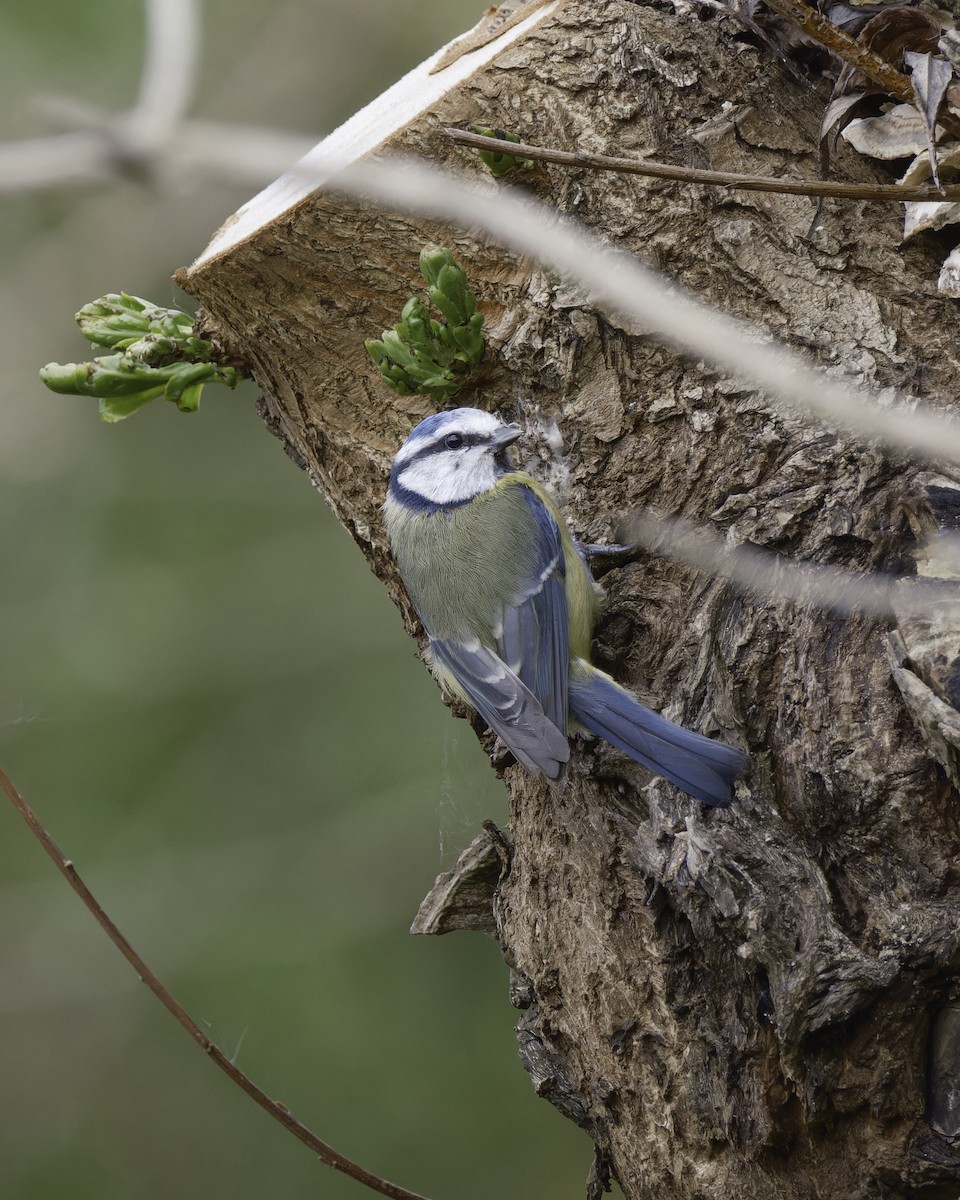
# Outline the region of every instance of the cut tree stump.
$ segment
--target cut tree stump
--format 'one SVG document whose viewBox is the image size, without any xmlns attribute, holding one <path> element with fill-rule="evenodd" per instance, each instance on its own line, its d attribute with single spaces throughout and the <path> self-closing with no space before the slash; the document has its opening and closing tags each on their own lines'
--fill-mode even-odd
<svg viewBox="0 0 960 1200">
<path fill-rule="evenodd" d="M 833 1200 L 960 1196 L 960 880 L 957 775 L 958 628 L 950 613 L 929 623 L 840 616 L 736 591 L 699 571 L 651 555 L 604 577 L 609 600 L 597 637 L 596 661 L 670 718 L 749 747 L 753 766 L 728 811 L 708 811 L 601 744 L 577 743 L 567 781 L 555 787 L 499 761 L 513 811 L 508 843 L 481 841 L 424 905 L 422 929 L 492 928 L 514 973 L 520 1054 L 539 1092 L 591 1134 L 598 1150 L 593 1192 L 612 1174 L 630 1200 Z M 911 571 L 919 539 L 948 524 L 960 498 L 956 473 L 929 474 L 902 456 L 783 416 L 747 384 L 690 362 L 591 306 L 576 286 L 477 235 L 325 195 L 293 173 L 244 206 L 178 281 L 203 304 L 209 329 L 250 368 L 261 390 L 264 421 L 320 489 L 401 608 L 412 633 L 422 636 L 388 556 L 380 514 L 391 457 L 429 404 L 387 391 L 362 344 L 392 324 L 419 282 L 417 253 L 429 241 L 449 245 L 465 268 L 487 318 L 488 362 L 456 402 L 490 408 L 527 425 L 534 472 L 557 484 L 576 536 L 588 542 L 614 540 L 622 518 L 647 505 L 792 558 L 863 571 Z M 400 153 L 461 171 L 492 191 L 498 187 L 472 152 L 451 146 L 443 127 L 475 125 L 513 130 L 530 143 L 813 180 L 824 94 L 796 84 L 731 14 L 612 0 L 569 0 L 530 8 L 477 48 L 441 51 L 317 147 L 318 163 Z M 518 184 L 757 330 L 805 350 L 833 373 L 952 411 L 957 388 L 958 309 L 934 291 L 940 255 L 920 240 L 903 249 L 897 207 L 828 201 L 814 233 L 815 202 L 799 196 L 713 194 L 710 189 L 541 165 Z M 842 147 L 832 165 L 839 178 L 876 180 L 875 168 Z M 563 452 L 550 451 L 541 434 L 557 422 Z"/>
</svg>

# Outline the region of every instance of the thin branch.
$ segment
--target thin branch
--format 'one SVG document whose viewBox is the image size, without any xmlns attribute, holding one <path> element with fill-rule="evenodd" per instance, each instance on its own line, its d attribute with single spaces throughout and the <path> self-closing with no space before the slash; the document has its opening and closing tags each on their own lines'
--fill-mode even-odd
<svg viewBox="0 0 960 1200">
<path fill-rule="evenodd" d="M 74 127 L 69 133 L 0 143 L 0 195 L 80 185 L 93 186 L 124 178 L 170 177 L 197 174 L 259 184 L 281 173 L 313 147 L 313 139 L 268 129 L 186 118 L 196 89 L 200 51 L 200 21 L 198 0 L 146 0 L 146 29 L 144 55 L 137 100 L 129 110 L 112 117 L 81 103 L 58 97 L 46 102 L 47 109 L 58 119 Z"/>
<path fill-rule="evenodd" d="M 260 184 L 273 180 L 310 151 L 316 144 L 315 138 L 261 126 L 194 119 L 185 122 L 179 127 L 176 142 L 166 148 L 164 171 L 168 162 L 174 171 L 191 171 L 205 178 L 222 178 Z"/>
<path fill-rule="evenodd" d="M 213 121 L 192 120 L 180 123 L 175 140 L 141 154 L 140 148 L 113 136 L 110 126 L 11 142 L 0 142 L 0 196 L 76 186 L 102 186 L 116 179 L 130 178 L 132 165 L 166 179 L 197 175 L 207 178 L 222 178 L 260 185 L 285 171 L 316 144 L 313 139 L 268 128 Z"/>
<path fill-rule="evenodd" d="M 766 6 L 790 24 L 806 33 L 850 66 L 860 71 L 882 87 L 884 91 L 911 105 L 914 101 L 913 90 L 908 76 L 899 71 L 890 63 L 858 42 L 855 38 L 800 0 L 764 0 Z"/>
<path fill-rule="evenodd" d="M 939 189 L 929 185 L 911 186 L 822 181 L 798 181 L 779 178 L 701 170 L 646 160 L 608 156 L 577 151 L 572 152 L 507 141 L 448 126 L 443 131 L 454 143 L 492 152 L 574 167 L 625 173 L 697 184 L 703 184 L 737 190 L 853 200 L 897 201 L 931 201 L 960 200 L 960 185 Z"/>
<path fill-rule="evenodd" d="M 751 545 L 728 547 L 718 533 L 685 519 L 641 511 L 626 520 L 624 530 L 634 543 L 657 555 L 694 566 L 718 578 L 727 579 L 739 589 L 759 594 L 768 600 L 811 606 L 848 615 L 864 614 L 888 618 L 908 614 L 929 617 L 937 607 L 948 605 L 960 608 L 960 582 L 922 577 L 849 572 L 833 566 L 790 559 Z M 955 547 L 948 542 L 942 549 L 951 569 L 956 570 Z"/>
<path fill-rule="evenodd" d="M 402 159 L 385 162 L 362 161 L 342 170 L 325 171 L 320 163 L 302 163 L 284 179 L 287 204 L 295 197 L 294 180 L 307 192 L 319 187 L 380 205 L 386 209 L 454 222 L 469 229 L 482 228 L 507 247 L 533 257 L 581 287 L 588 302 L 651 335 L 762 389 L 777 404 L 814 420 L 886 442 L 902 452 L 921 454 L 932 460 L 960 462 L 960 425 L 910 399 L 895 405 L 875 401 L 864 389 L 839 383 L 824 371 L 814 369 L 803 356 L 777 343 L 761 328 L 743 323 L 697 301 L 673 281 L 647 267 L 630 254 L 611 248 L 602 238 L 546 206 L 506 187 L 493 190 L 487 182 L 470 181 Z M 239 219 L 210 244 L 194 267 L 223 252 L 276 214 L 263 212 L 274 196 L 262 193 L 260 205 L 250 202 Z"/>
<path fill-rule="evenodd" d="M 0 143 L 0 196 L 49 189 L 101 184 L 120 173 L 115 146 L 110 143 L 104 132 L 87 130 Z"/>
<path fill-rule="evenodd" d="M 145 0 L 146 29 L 144 57 L 136 105 L 120 119 L 123 133 L 135 148 L 145 153 L 171 139 L 192 104 L 198 71 L 200 32 L 199 0 Z"/>
<path fill-rule="evenodd" d="M 0 768 L 0 786 L 44 850 L 113 943 L 166 1010 L 172 1015 L 216 1065 L 265 1111 L 317 1155 L 324 1164 L 342 1172 L 373 1191 L 396 1200 L 427 1200 L 422 1196 L 379 1177 L 342 1155 L 297 1120 L 283 1104 L 268 1097 L 203 1031 L 134 949 L 85 884 L 73 864 L 65 855 L 2 768 Z"/>
<path fill-rule="evenodd" d="M 863 45 L 845 31 L 800 0 L 764 0 L 765 5 L 786 21 L 809 35 L 851 67 L 858 70 L 879 85 L 885 92 L 905 103 L 913 105 L 916 99 L 910 77 L 897 69 L 888 61 Z M 941 125 L 955 136 L 960 135 L 960 118 L 945 108 L 939 119 Z M 957 89 L 955 84 L 948 92 L 948 101 L 957 102 Z"/>
</svg>

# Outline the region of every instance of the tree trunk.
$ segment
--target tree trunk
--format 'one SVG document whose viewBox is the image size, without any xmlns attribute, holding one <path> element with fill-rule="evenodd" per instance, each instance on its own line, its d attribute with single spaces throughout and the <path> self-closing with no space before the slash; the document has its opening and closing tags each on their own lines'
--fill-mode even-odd
<svg viewBox="0 0 960 1200">
<path fill-rule="evenodd" d="M 419 928 L 491 927 L 514 974 L 520 1054 L 539 1092 L 592 1134 L 598 1150 L 596 1189 L 610 1173 L 630 1200 L 832 1200 L 960 1194 L 960 905 L 957 808 L 956 621 L 901 623 L 834 615 L 736 591 L 701 572 L 652 556 L 605 576 L 608 604 L 598 632 L 595 661 L 672 719 L 749 747 L 753 765 L 730 810 L 706 810 L 603 745 L 578 743 L 566 781 L 556 787 L 499 764 L 512 803 L 509 841 L 488 834 L 431 896 Z M 318 485 L 419 634 L 388 554 L 379 514 L 391 457 L 428 403 L 388 393 L 363 350 L 419 288 L 415 260 L 424 242 L 443 240 L 464 264 L 487 318 L 489 360 L 481 386 L 458 397 L 540 430 L 556 419 L 565 448 L 531 469 L 558 484 L 577 538 L 615 540 L 621 517 L 648 505 L 793 558 L 860 571 L 909 571 L 915 543 L 960 497 L 948 475 L 932 481 L 907 459 L 782 416 L 748 386 L 696 365 L 588 306 L 575 289 L 536 266 L 462 233 L 312 195 L 182 275 L 219 337 L 252 364 L 268 426 Z M 794 83 L 733 17 L 611 0 L 575 0 L 541 10 L 534 24 L 380 144 L 483 176 L 471 152 L 453 149 L 440 130 L 450 124 L 506 127 L 531 142 L 769 175 L 817 178 L 817 134 L 825 95 Z M 828 201 L 815 233 L 813 200 L 732 193 L 559 167 L 537 168 L 522 184 L 731 314 L 808 351 L 832 372 L 951 407 L 960 327 L 955 305 L 936 294 L 937 248 L 920 243 L 902 249 L 900 206 Z M 832 169 L 839 178 L 874 179 L 866 162 L 841 149 Z M 482 915 L 493 891 L 495 919 Z"/>
</svg>

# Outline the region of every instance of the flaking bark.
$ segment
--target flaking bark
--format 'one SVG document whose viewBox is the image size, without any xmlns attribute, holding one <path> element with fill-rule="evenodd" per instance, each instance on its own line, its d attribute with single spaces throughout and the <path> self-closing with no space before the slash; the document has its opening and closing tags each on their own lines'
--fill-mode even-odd
<svg viewBox="0 0 960 1200">
<path fill-rule="evenodd" d="M 956 1039 L 960 929 L 958 794 L 949 779 L 957 638 L 946 620 L 938 648 L 917 627 L 807 610 L 735 591 L 695 570 L 649 556 L 604 578 L 609 600 L 595 648 L 598 663 L 671 718 L 749 747 L 753 766 L 729 811 L 707 811 L 601 745 L 578 746 L 566 783 L 553 787 L 500 764 L 512 811 L 509 861 L 482 853 L 499 942 L 515 974 L 521 1056 L 540 1093 L 593 1135 L 600 1155 L 594 1190 L 608 1167 L 630 1200 L 840 1200 L 960 1194 Z M 747 386 L 692 363 L 588 307 L 573 286 L 463 233 L 314 196 L 226 255 L 182 276 L 220 338 L 253 365 L 268 426 L 318 485 L 419 634 L 387 554 L 380 516 L 390 458 L 427 405 L 386 391 L 361 344 L 392 323 L 417 282 L 416 255 L 426 241 L 443 240 L 464 264 L 487 315 L 489 361 L 476 388 L 458 398 L 543 429 L 556 419 L 565 448 L 531 465 L 559 485 L 576 536 L 589 541 L 615 540 L 621 519 L 643 504 L 687 517 L 781 554 L 858 571 L 910 570 L 922 524 L 937 526 L 927 478 L 908 460 L 779 414 Z M 523 185 L 710 300 L 812 355 L 833 372 L 951 409 L 957 384 L 958 309 L 936 294 L 937 247 L 899 247 L 900 215 L 892 206 L 828 203 L 814 233 L 812 200 L 731 194 L 542 166 Z M 721 169 L 815 178 L 823 94 L 789 80 L 771 53 L 748 42 L 736 20 L 619 1 L 570 2 L 385 146 L 480 174 L 477 160 L 442 139 L 444 125 L 507 127 L 534 143 L 649 156 Z M 833 164 L 838 177 L 871 179 L 872 167 L 842 149 Z M 472 927 L 488 927 L 471 894 Z"/>
</svg>

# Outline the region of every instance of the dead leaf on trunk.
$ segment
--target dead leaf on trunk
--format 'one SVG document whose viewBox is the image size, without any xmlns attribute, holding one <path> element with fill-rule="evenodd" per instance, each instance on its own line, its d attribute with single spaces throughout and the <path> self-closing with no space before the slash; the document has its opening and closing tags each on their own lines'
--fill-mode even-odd
<svg viewBox="0 0 960 1200">
<path fill-rule="evenodd" d="M 858 40 L 866 47 L 900 70 L 902 66 L 905 52 L 925 53 L 936 49 L 943 31 L 939 22 L 915 8 L 898 5 L 875 13 L 863 24 Z M 844 66 L 838 77 L 821 125 L 820 136 L 820 155 L 822 172 L 826 174 L 829 164 L 830 146 L 826 138 L 833 132 L 834 144 L 845 128 L 860 113 L 865 99 L 882 94 L 882 88 L 853 67 Z M 837 16 L 844 18 L 850 33 L 855 26 L 856 11 L 845 6 L 838 6 Z"/>
<path fill-rule="evenodd" d="M 911 80 L 917 100 L 917 110 L 924 124 L 932 176 L 935 186 L 940 187 L 936 147 L 936 119 L 948 87 L 953 77 L 953 69 L 950 63 L 929 53 L 917 53 L 905 50 L 904 59 L 911 72 Z"/>
</svg>

